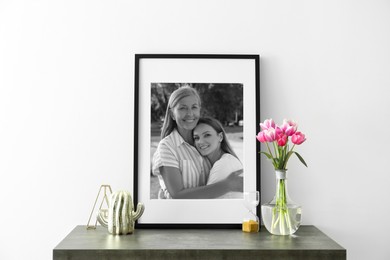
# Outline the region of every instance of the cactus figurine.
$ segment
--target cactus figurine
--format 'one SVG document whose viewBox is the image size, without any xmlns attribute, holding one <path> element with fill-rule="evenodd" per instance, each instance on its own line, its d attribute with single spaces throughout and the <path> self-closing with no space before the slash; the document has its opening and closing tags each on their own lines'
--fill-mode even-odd
<svg viewBox="0 0 390 260">
<path fill-rule="evenodd" d="M 125 191 L 119 191 L 111 194 L 109 205 L 109 209 L 101 209 L 98 214 L 97 218 L 100 224 L 105 227 L 108 228 L 108 232 L 115 235 L 119 235 L 133 233 L 134 229 L 134 224 L 137 219 L 143 214 L 144 210 L 144 206 L 142 203 L 138 203 L 136 211 L 133 211 L 133 202 L 130 193 Z"/>
</svg>

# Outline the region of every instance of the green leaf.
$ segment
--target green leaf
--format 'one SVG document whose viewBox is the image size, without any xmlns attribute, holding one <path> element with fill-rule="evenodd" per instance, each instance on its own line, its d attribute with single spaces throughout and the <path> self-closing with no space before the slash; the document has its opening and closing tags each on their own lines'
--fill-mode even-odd
<svg viewBox="0 0 390 260">
<path fill-rule="evenodd" d="M 296 154 L 296 155 L 301 162 L 307 167 L 308 167 L 306 163 L 302 157 L 302 156 L 298 154 L 298 153 L 294 151 L 293 153 Z"/>
<path fill-rule="evenodd" d="M 268 153 L 262 151 L 259 153 L 266 155 L 267 158 L 271 160 L 273 159 L 271 155 Z"/>
<path fill-rule="evenodd" d="M 287 153 L 287 157 L 290 157 L 293 152 L 294 154 L 294 151 L 290 151 Z"/>
<path fill-rule="evenodd" d="M 266 155 L 267 158 L 271 161 L 275 168 L 276 164 L 276 161 L 275 163 L 276 158 L 273 158 L 271 154 L 261 151 L 262 152 L 258 152 L 265 155 Z"/>
</svg>

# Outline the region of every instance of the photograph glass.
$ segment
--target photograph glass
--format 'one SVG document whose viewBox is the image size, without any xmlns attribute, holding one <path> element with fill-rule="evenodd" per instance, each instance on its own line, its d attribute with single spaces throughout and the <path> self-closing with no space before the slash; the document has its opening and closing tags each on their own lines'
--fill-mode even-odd
<svg viewBox="0 0 390 260">
<path fill-rule="evenodd" d="M 259 129 L 260 88 L 259 79 L 259 55 L 207 55 L 185 54 L 135 54 L 134 149 L 134 203 L 142 202 L 145 206 L 145 212 L 136 223 L 137 228 L 203 228 L 240 228 L 242 220 L 247 212 L 243 196 L 243 192 L 260 190 L 260 163 L 257 152 L 259 147 L 255 137 Z M 259 206 L 252 209 L 260 216 Z"/>
</svg>

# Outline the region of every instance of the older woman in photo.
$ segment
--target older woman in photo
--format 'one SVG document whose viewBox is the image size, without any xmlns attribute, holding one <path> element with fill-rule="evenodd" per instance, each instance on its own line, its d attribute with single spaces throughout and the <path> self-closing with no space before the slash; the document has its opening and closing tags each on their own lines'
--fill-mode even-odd
<svg viewBox="0 0 390 260">
<path fill-rule="evenodd" d="M 242 191 L 243 187 L 243 179 L 240 175 L 240 171 L 229 175 L 226 179 L 209 185 L 206 185 L 211 166 L 210 162 L 201 155 L 194 146 L 193 134 L 193 130 L 196 126 L 200 117 L 201 101 L 199 96 L 196 90 L 190 87 L 181 87 L 173 92 L 170 96 L 161 133 L 161 140 L 153 157 L 153 173 L 158 176 L 160 183 L 161 189 L 159 193 L 159 198 L 187 199 L 207 199 L 216 198 L 230 191 Z"/>
<path fill-rule="evenodd" d="M 193 138 L 197 149 L 201 155 L 206 157 L 212 165 L 207 182 L 207 186 L 224 180 L 234 171 L 242 170 L 243 166 L 231 147 L 221 124 L 217 119 L 207 117 L 199 119 L 198 123 L 193 132 Z M 219 197 L 220 199 L 235 198 L 243 198 L 243 192 L 231 191 Z"/>
</svg>

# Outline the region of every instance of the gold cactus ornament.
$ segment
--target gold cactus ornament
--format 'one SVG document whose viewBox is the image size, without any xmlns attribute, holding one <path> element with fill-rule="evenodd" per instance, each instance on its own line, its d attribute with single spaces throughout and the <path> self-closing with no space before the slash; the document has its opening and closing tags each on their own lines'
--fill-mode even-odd
<svg viewBox="0 0 390 260">
<path fill-rule="evenodd" d="M 97 219 L 101 225 L 108 228 L 108 232 L 115 235 L 131 234 L 134 230 L 134 224 L 137 219 L 143 214 L 144 210 L 144 206 L 142 203 L 138 203 L 136 210 L 137 211 L 133 211 L 134 207 L 131 195 L 128 191 L 119 191 L 111 194 L 109 205 L 109 209 L 101 209 L 98 214 Z"/>
</svg>

